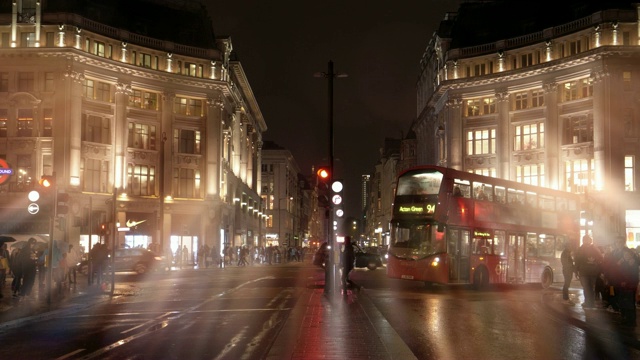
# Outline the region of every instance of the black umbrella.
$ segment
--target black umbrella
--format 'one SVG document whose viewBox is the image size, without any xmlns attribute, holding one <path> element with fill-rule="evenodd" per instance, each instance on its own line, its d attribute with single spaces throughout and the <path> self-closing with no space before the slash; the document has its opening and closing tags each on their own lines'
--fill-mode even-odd
<svg viewBox="0 0 640 360">
<path fill-rule="evenodd" d="M 15 242 L 16 240 L 15 238 L 8 236 L 0 236 L 0 246 L 4 244 L 5 243 L 11 242 Z"/>
</svg>

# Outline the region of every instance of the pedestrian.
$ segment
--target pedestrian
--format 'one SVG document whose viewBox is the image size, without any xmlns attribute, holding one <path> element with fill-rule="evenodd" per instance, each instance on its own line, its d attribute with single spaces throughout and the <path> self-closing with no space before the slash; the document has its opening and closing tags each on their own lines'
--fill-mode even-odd
<svg viewBox="0 0 640 360">
<path fill-rule="evenodd" d="M 57 272 L 58 274 L 57 285 L 58 293 L 62 293 L 62 288 L 67 286 L 66 280 L 68 276 L 68 269 L 69 271 L 68 262 L 68 252 L 61 252 L 61 256 L 58 263 L 58 268 Z"/>
<path fill-rule="evenodd" d="M 342 269 L 342 275 L 341 277 L 343 289 L 343 295 L 346 296 L 348 295 L 348 287 L 355 288 L 359 291 L 361 290 L 361 287 L 350 279 L 350 272 L 353 270 L 355 261 L 355 254 L 353 246 L 351 242 L 351 237 L 346 235 L 344 245 L 344 249 L 342 253 L 341 261 Z"/>
<path fill-rule="evenodd" d="M 636 294 L 639 278 L 639 269 L 640 261 L 637 254 L 626 246 L 626 241 L 625 241 L 622 258 L 618 261 L 619 271 L 619 293 L 617 297 L 619 307 L 622 319 L 622 325 L 634 327 L 636 326 L 636 308 L 635 304 L 636 300 Z"/>
<path fill-rule="evenodd" d="M 210 247 L 206 244 L 204 244 L 203 249 L 203 255 L 202 255 L 204 263 L 205 268 L 208 268 L 209 264 L 209 256 L 211 251 Z"/>
<path fill-rule="evenodd" d="M 0 247 L 0 298 L 4 297 L 3 296 L 2 291 L 5 285 L 7 275 L 10 271 L 9 262 L 10 255 L 7 249 L 7 244 L 3 243 Z"/>
<path fill-rule="evenodd" d="M 22 275 L 23 281 L 21 286 L 19 295 L 23 298 L 29 298 L 31 294 L 35 282 L 36 272 L 37 253 L 35 247 L 37 240 L 34 238 L 30 238 L 27 242 L 23 249 L 21 249 L 18 255 L 22 271 Z"/>
<path fill-rule="evenodd" d="M 238 257 L 237 266 L 246 266 L 247 264 L 246 258 L 247 254 L 247 250 L 244 246 L 241 248 L 240 249 Z"/>
<path fill-rule="evenodd" d="M 619 236 L 614 239 L 612 246 L 613 248 L 604 255 L 603 268 L 603 274 L 606 282 L 609 288 L 608 298 L 607 299 L 608 305 L 607 310 L 614 312 L 620 312 L 619 301 L 621 274 L 620 262 L 622 261 L 626 240 L 623 235 L 622 237 Z"/>
<path fill-rule="evenodd" d="M 16 247 L 12 251 L 10 257 L 10 268 L 13 275 L 13 281 L 12 279 L 11 289 L 13 293 L 13 297 L 17 298 L 19 295 L 22 283 L 22 268 L 21 259 L 20 255 L 21 249 Z"/>
<path fill-rule="evenodd" d="M 98 286 L 102 286 L 102 281 L 104 269 L 106 262 L 108 258 L 108 250 L 106 245 L 101 243 L 96 243 L 89 253 L 90 268 L 91 268 L 90 276 L 92 277 L 90 284 L 96 283 Z M 95 279 L 93 276 L 95 273 Z"/>
<path fill-rule="evenodd" d="M 595 309 L 595 290 L 596 278 L 601 274 L 601 266 L 603 261 L 603 257 L 599 249 L 594 246 L 593 240 L 589 235 L 585 235 L 582 239 L 583 244 L 578 250 L 576 255 L 575 262 L 581 284 L 583 288 L 583 292 L 585 300 L 581 307 L 588 309 Z"/>
<path fill-rule="evenodd" d="M 561 258 L 562 270 L 564 277 L 564 283 L 562 291 L 563 300 L 567 303 L 573 305 L 569 297 L 569 290 L 570 284 L 573 279 L 575 270 L 574 260 L 573 259 L 571 245 L 569 241 L 565 242 L 565 247 L 561 254 Z"/>
<path fill-rule="evenodd" d="M 75 284 L 77 279 L 77 267 L 81 257 L 80 253 L 77 250 L 71 243 L 68 247 L 67 260 L 68 278 L 69 284 Z"/>
<path fill-rule="evenodd" d="M 326 265 L 326 261 L 328 260 L 329 252 L 328 248 L 328 244 L 327 242 L 323 242 L 319 249 L 318 249 L 314 255 L 313 261 L 313 265 L 320 267 L 324 269 Z"/>
<path fill-rule="evenodd" d="M 221 256 L 216 246 L 214 245 L 211 247 L 210 256 L 211 257 L 213 266 L 223 267 L 223 265 L 221 261 Z"/>
<path fill-rule="evenodd" d="M 189 255 L 189 251 L 185 244 L 184 246 L 183 244 L 182 253 L 182 260 L 183 264 L 188 265 L 190 262 Z"/>
</svg>

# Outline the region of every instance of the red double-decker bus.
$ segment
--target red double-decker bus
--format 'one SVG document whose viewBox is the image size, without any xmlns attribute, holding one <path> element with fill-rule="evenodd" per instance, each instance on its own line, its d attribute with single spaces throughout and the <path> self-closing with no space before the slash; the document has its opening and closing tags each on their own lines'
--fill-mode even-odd
<svg viewBox="0 0 640 360">
<path fill-rule="evenodd" d="M 393 208 L 387 274 L 391 278 L 405 279 L 444 284 L 472 284 L 476 287 L 483 287 L 490 283 L 540 283 L 546 288 L 554 282 L 563 280 L 560 255 L 567 241 L 577 247 L 580 234 L 579 215 L 579 196 L 575 194 L 436 166 L 423 166 L 404 171 L 398 178 Z"/>
</svg>

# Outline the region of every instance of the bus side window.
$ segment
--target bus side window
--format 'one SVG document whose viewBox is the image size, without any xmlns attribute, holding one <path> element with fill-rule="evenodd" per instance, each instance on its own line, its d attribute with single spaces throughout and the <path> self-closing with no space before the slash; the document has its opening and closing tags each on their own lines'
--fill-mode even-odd
<svg viewBox="0 0 640 360">
<path fill-rule="evenodd" d="M 533 234 L 528 234 L 527 239 L 526 237 L 527 251 L 527 256 L 529 256 L 534 257 L 539 255 L 538 252 L 538 240 L 537 235 Z"/>
<path fill-rule="evenodd" d="M 504 204 L 505 202 L 505 188 L 496 186 L 495 189 L 495 202 L 501 203 Z"/>
</svg>

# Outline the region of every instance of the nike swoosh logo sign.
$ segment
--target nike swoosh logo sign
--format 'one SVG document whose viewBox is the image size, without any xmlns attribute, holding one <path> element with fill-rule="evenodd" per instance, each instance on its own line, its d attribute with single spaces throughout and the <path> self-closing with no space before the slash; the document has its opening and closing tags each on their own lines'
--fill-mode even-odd
<svg viewBox="0 0 640 360">
<path fill-rule="evenodd" d="M 136 221 L 127 220 L 126 225 L 128 227 L 134 227 L 148 220 Z"/>
</svg>

